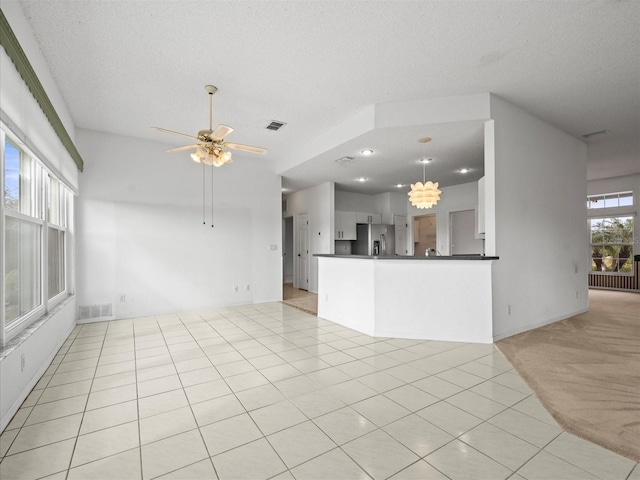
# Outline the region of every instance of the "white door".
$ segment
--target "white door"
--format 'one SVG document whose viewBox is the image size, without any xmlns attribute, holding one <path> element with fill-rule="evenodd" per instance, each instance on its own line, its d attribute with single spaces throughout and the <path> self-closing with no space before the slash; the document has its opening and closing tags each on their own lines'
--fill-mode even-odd
<svg viewBox="0 0 640 480">
<path fill-rule="evenodd" d="M 283 219 L 283 284 L 293 284 L 294 276 L 294 230 L 293 217 L 288 217 Z"/>
<path fill-rule="evenodd" d="M 482 240 L 475 238 L 475 210 L 466 210 L 462 211 L 452 212 L 450 217 L 451 233 L 451 255 L 478 255 L 482 253 Z"/>
<path fill-rule="evenodd" d="M 407 244 L 407 217 L 402 215 L 394 215 L 395 233 L 395 255 L 408 255 Z"/>
<path fill-rule="evenodd" d="M 309 286 L 308 271 L 309 273 L 309 229 L 308 214 L 299 214 L 298 217 L 297 242 L 296 248 L 297 262 L 296 276 L 294 286 L 299 289 L 308 290 Z"/>
</svg>

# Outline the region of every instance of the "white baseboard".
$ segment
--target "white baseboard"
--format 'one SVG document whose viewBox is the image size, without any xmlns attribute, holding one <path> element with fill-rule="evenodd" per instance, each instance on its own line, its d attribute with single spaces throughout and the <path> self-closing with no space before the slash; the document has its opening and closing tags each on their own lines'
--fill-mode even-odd
<svg viewBox="0 0 640 480">
<path fill-rule="evenodd" d="M 490 337 L 480 338 L 469 339 L 471 338 L 461 336 L 451 337 L 445 337 L 437 335 L 429 335 L 422 333 L 391 331 L 376 331 L 374 337 L 398 338 L 407 339 L 424 340 L 441 341 L 460 342 L 471 343 L 492 344 L 494 340 Z"/>
<path fill-rule="evenodd" d="M 586 312 L 588 311 L 588 307 L 579 311 L 566 315 L 555 317 L 546 321 L 523 327 L 500 334 L 493 337 L 494 342 L 528 331 L 548 325 Z"/>
<path fill-rule="evenodd" d="M 96 323 L 101 322 L 116 320 L 116 316 L 109 316 L 107 317 L 99 317 L 87 319 L 76 319 L 76 323 L 79 325 L 84 324 Z"/>
</svg>

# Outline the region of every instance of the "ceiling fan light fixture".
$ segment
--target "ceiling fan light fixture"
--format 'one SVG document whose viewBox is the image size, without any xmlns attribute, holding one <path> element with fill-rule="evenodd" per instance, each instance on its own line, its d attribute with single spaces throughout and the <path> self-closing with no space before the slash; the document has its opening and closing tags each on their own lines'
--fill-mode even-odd
<svg viewBox="0 0 640 480">
<path fill-rule="evenodd" d="M 191 158 L 198 163 L 200 163 L 206 158 L 208 153 L 206 148 L 203 147 L 205 146 L 199 145 L 194 153 L 190 154 Z"/>
<path fill-rule="evenodd" d="M 207 165 L 219 166 L 232 162 L 231 153 L 222 147 L 240 150 L 253 153 L 258 153 L 262 154 L 266 153 L 266 149 L 259 147 L 234 143 L 224 142 L 226 136 L 233 132 L 233 128 L 227 125 L 220 124 L 213 130 L 213 95 L 217 92 L 217 87 L 210 85 L 205 85 L 205 90 L 208 94 L 209 98 L 209 128 L 205 130 L 200 130 L 196 136 L 184 133 L 157 127 L 152 127 L 161 132 L 184 136 L 191 138 L 201 143 L 180 147 L 169 150 L 171 152 L 187 150 L 196 147 L 196 151 L 190 154 L 191 159 L 198 163 L 203 163 Z M 285 123 L 279 123 L 280 128 Z"/>
<path fill-rule="evenodd" d="M 218 167 L 223 165 L 226 163 L 232 163 L 233 161 L 231 152 L 222 150 L 218 150 L 217 156 L 215 161 L 213 162 L 213 166 Z"/>
</svg>

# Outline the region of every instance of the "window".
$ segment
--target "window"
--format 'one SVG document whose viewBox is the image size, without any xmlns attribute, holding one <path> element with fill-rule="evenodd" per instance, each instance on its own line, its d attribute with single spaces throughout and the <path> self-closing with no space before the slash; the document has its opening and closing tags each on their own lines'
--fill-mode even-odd
<svg viewBox="0 0 640 480">
<path fill-rule="evenodd" d="M 616 207 L 633 206 L 633 192 L 628 191 L 626 192 L 622 192 L 588 196 L 587 199 L 587 208 L 592 209 Z"/>
<path fill-rule="evenodd" d="M 48 307 L 58 302 L 67 291 L 66 242 L 69 209 L 67 207 L 71 197 L 69 190 L 56 176 L 46 170 L 43 164 L 5 130 L 0 130 L 0 146 L 4 197 L 2 203 L 3 233 L 4 242 L 3 261 L 4 278 L 2 295 L 3 303 L 3 339 L 9 338 L 45 313 Z"/>
<path fill-rule="evenodd" d="M 5 207 L 29 216 L 35 216 L 34 208 L 37 202 L 33 201 L 36 194 L 34 178 L 34 163 L 31 158 L 24 154 L 12 143 L 8 141 L 5 144 L 5 183 L 4 187 Z"/>
<path fill-rule="evenodd" d="M 631 274 L 633 270 L 632 262 L 633 252 L 633 219 L 630 215 L 604 218 L 590 218 L 592 271 L 597 272 L 627 273 Z"/>
<path fill-rule="evenodd" d="M 49 175 L 48 198 L 48 249 L 47 253 L 48 263 L 48 299 L 52 299 L 59 294 L 65 289 L 65 231 L 64 229 L 66 221 L 66 190 L 55 177 Z"/>
<path fill-rule="evenodd" d="M 41 305 L 41 264 L 40 251 L 41 226 L 28 222 L 8 217 L 5 222 L 5 326 L 9 326 L 21 317 Z"/>
</svg>

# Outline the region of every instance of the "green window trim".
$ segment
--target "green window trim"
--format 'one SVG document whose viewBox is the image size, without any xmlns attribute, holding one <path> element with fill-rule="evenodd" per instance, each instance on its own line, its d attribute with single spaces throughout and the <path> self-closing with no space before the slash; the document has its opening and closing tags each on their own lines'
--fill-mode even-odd
<svg viewBox="0 0 640 480">
<path fill-rule="evenodd" d="M 4 49 L 11 60 L 36 101 L 64 146 L 76 164 L 79 170 L 83 170 L 84 163 L 82 158 L 75 146 L 37 76 L 11 28 L 1 8 L 0 9 L 0 44 Z"/>
</svg>

